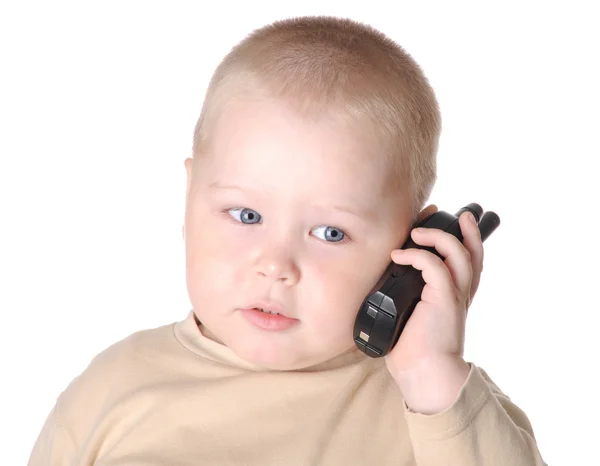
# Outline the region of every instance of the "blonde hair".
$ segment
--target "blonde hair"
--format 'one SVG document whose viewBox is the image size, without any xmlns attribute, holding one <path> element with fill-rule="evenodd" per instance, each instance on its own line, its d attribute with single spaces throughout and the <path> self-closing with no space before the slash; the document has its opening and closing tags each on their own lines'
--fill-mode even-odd
<svg viewBox="0 0 600 466">
<path fill-rule="evenodd" d="M 374 28 L 349 19 L 324 16 L 313 16 L 281 20 L 255 30 L 230 51 L 216 69 L 209 84 L 200 116 L 194 130 L 193 155 L 195 160 L 209 150 L 211 126 L 220 112 L 237 96 L 244 97 L 253 96 L 277 99 L 294 106 L 298 113 L 311 119 L 330 114 L 349 122 L 360 122 L 365 131 L 375 130 L 383 154 L 391 163 L 389 188 L 394 192 L 406 189 L 410 198 L 413 222 L 429 197 L 436 181 L 436 159 L 441 128 L 441 117 L 434 91 L 418 64 L 402 47 Z"/>
</svg>

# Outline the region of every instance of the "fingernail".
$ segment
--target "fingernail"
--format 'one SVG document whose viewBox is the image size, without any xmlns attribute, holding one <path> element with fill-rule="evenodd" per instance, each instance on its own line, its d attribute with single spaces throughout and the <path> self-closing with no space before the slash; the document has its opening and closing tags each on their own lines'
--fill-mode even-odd
<svg viewBox="0 0 600 466">
<path fill-rule="evenodd" d="M 473 214 L 470 212 L 468 213 L 469 221 L 474 224 L 476 224 L 477 223 L 475 218 Z"/>
</svg>

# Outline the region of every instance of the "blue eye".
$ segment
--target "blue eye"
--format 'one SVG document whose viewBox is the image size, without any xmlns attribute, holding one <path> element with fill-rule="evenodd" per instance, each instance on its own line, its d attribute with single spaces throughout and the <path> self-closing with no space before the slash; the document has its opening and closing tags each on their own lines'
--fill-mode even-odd
<svg viewBox="0 0 600 466">
<path fill-rule="evenodd" d="M 320 231 L 325 230 L 325 240 L 329 242 L 338 242 L 343 240 L 345 236 L 344 232 L 338 228 L 327 226 L 320 226 L 315 229 L 315 231 Z M 333 241 L 329 241 L 330 238 Z"/>
<path fill-rule="evenodd" d="M 261 223 L 262 219 L 259 213 L 251 209 L 238 207 L 240 208 L 232 208 L 228 209 L 229 214 L 239 222 L 245 224 L 256 224 Z M 327 242 L 334 243 L 340 242 L 345 239 L 346 235 L 343 231 L 337 228 L 325 225 L 317 227 L 313 230 L 325 234 L 320 238 Z"/>
<path fill-rule="evenodd" d="M 239 215 L 232 214 L 232 216 L 243 223 L 247 224 L 251 224 L 260 223 L 260 215 L 255 211 L 251 209 L 247 208 L 233 208 L 229 209 L 229 213 L 234 212 Z"/>
</svg>

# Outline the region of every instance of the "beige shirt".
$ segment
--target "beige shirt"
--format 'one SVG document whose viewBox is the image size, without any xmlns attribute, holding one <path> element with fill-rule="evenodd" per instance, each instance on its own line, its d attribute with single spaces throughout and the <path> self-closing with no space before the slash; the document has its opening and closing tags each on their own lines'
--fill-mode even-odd
<svg viewBox="0 0 600 466">
<path fill-rule="evenodd" d="M 372 359 L 355 349 L 322 364 L 296 371 L 265 371 L 243 360 L 198 325 L 191 310 L 184 320 L 157 328 L 137 332 L 101 352 L 58 398 L 34 446 L 28 466 L 99 465 L 103 466 L 214 465 L 307 466 L 311 465 L 478 466 L 544 466 L 537 448 L 531 426 L 525 414 L 503 394 L 482 369 L 472 364 L 470 373 L 455 402 L 444 413 L 424 415 L 409 411 L 382 358 Z"/>
</svg>

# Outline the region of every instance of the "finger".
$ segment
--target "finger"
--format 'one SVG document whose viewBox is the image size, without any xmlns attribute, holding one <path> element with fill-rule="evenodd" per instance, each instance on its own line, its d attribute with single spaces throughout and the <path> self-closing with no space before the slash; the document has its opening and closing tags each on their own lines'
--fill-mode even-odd
<svg viewBox="0 0 600 466">
<path fill-rule="evenodd" d="M 463 242 L 464 246 L 469 252 L 471 258 L 472 276 L 470 292 L 470 302 L 472 302 L 480 282 L 480 277 L 483 269 L 484 249 L 481 239 L 481 235 L 477 223 L 469 219 L 470 213 L 466 212 L 459 217 L 459 223 L 463 237 Z"/>
<path fill-rule="evenodd" d="M 427 250 L 414 248 L 407 249 L 398 249 L 393 251 L 391 255 L 393 261 L 398 264 L 409 265 L 422 272 L 423 279 L 436 295 L 443 299 L 452 301 L 456 299 L 457 288 L 454 285 L 452 277 L 449 270 L 441 259 Z"/>
<path fill-rule="evenodd" d="M 460 292 L 460 295 L 467 299 L 470 295 L 471 282 L 472 276 L 471 259 L 467 250 L 457 237 L 440 229 L 426 228 L 422 231 L 416 229 L 411 233 L 415 242 L 422 245 L 434 247 L 438 253 L 444 257 L 444 263 L 451 275 L 453 283 Z"/>
</svg>

